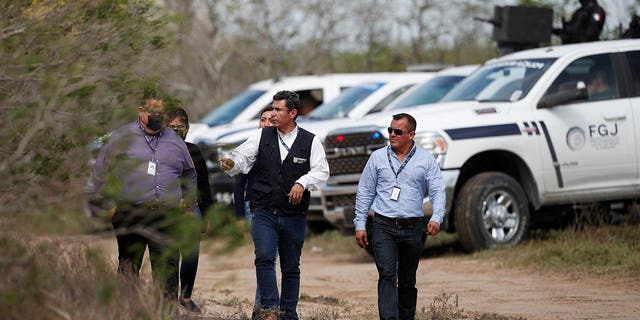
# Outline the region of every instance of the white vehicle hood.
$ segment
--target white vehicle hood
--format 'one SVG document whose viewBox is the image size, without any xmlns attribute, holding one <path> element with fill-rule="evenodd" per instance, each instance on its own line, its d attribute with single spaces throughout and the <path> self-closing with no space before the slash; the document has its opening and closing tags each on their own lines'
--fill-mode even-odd
<svg viewBox="0 0 640 320">
<path fill-rule="evenodd" d="M 401 113 L 406 113 L 411 115 L 416 119 L 417 125 L 417 131 L 437 131 L 452 128 L 470 126 L 474 126 L 477 122 L 481 122 L 483 118 L 489 121 L 498 121 L 501 116 L 510 111 L 511 102 L 488 102 L 466 101 L 459 101 L 457 102 L 437 103 L 433 104 L 416 106 L 410 108 L 394 110 L 364 117 L 362 121 L 363 124 L 373 124 L 377 126 L 384 127 L 389 125 L 394 114 Z"/>
<path fill-rule="evenodd" d="M 370 115 L 358 120 L 350 118 L 344 118 L 321 121 L 306 121 L 299 123 L 300 127 L 314 134 L 323 142 L 328 133 L 335 130 L 364 126 L 371 126 L 386 127 L 390 124 L 393 114 L 402 113 L 407 113 L 416 118 L 418 131 L 438 131 L 446 129 L 476 125 L 480 116 L 490 122 L 497 122 L 502 115 L 509 111 L 512 103 L 506 102 L 493 102 L 462 101 L 456 102 L 429 104 Z M 226 133 L 222 136 L 218 132 L 216 144 L 238 143 L 244 141 L 251 135 L 257 133 L 256 124 L 252 122 L 252 126 L 239 128 L 236 124 L 231 128 L 226 128 Z"/>
<path fill-rule="evenodd" d="M 254 120 L 249 122 L 239 123 L 231 123 L 213 127 L 209 127 L 206 125 L 198 124 L 198 131 L 193 133 L 191 136 L 191 142 L 198 144 L 199 143 L 203 143 L 211 145 L 218 142 L 219 139 L 224 139 L 228 136 L 232 136 L 250 129 L 258 128 L 258 120 Z M 194 125 L 191 125 L 189 133 L 190 135 Z M 189 141 L 189 134 L 187 137 L 187 141 Z M 204 125 L 204 129 L 200 127 Z"/>
</svg>

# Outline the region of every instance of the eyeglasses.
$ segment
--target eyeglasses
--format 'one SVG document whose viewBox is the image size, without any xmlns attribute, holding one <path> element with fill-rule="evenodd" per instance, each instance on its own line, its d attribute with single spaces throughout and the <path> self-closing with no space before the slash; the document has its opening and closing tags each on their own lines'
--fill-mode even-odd
<svg viewBox="0 0 640 320">
<path fill-rule="evenodd" d="M 174 126 L 169 126 L 170 129 L 175 130 L 182 131 L 187 129 L 189 127 L 186 125 L 172 125 Z"/>
<path fill-rule="evenodd" d="M 401 129 L 393 128 L 392 127 L 388 127 L 387 130 L 389 134 L 393 133 L 398 136 L 402 135 L 405 132 Z"/>
</svg>

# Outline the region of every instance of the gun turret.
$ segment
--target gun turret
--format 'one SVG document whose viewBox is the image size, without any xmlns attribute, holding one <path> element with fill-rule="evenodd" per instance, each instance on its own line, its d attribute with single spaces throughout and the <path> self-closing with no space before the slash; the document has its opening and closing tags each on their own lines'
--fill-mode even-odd
<svg viewBox="0 0 640 320">
<path fill-rule="evenodd" d="M 517 51 L 538 47 L 542 43 L 546 43 L 550 42 L 553 16 L 553 10 L 548 8 L 529 7 L 517 6 L 494 6 L 494 18 L 488 19 L 474 16 L 474 20 L 485 22 L 493 25 L 493 31 L 492 35 L 493 39 L 497 44 L 501 55 Z"/>
<path fill-rule="evenodd" d="M 474 20 L 491 24 L 492 25 L 495 27 L 501 27 L 501 21 L 494 19 L 488 19 L 480 17 L 474 16 Z"/>
</svg>

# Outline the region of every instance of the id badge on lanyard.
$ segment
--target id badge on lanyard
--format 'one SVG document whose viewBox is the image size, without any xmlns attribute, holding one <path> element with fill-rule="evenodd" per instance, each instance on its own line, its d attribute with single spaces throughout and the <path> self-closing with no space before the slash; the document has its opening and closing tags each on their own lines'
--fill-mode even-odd
<svg viewBox="0 0 640 320">
<path fill-rule="evenodd" d="M 151 145 L 151 141 L 145 136 L 145 140 L 147 144 L 153 153 L 151 160 L 148 163 L 147 174 L 152 176 L 156 176 L 157 172 L 157 166 L 156 155 L 158 147 L 160 137 L 159 135 L 156 141 L 156 145 L 154 146 Z"/>
<path fill-rule="evenodd" d="M 401 191 L 400 187 L 396 186 L 394 186 L 391 192 L 391 194 L 390 199 L 394 201 L 398 201 L 400 192 Z"/>
<path fill-rule="evenodd" d="M 390 150 L 390 146 L 387 150 L 387 156 L 389 163 L 391 169 L 394 174 L 396 179 L 396 183 L 394 187 L 392 188 L 390 196 L 390 200 L 394 201 L 398 201 L 401 189 L 398 185 L 398 177 L 408 162 L 412 157 L 414 154 L 416 150 L 415 146 L 411 151 L 407 157 L 403 162 L 399 168 L 397 172 L 396 171 L 393 167 L 393 166 L 390 155 L 389 156 Z"/>
<path fill-rule="evenodd" d="M 155 176 L 156 174 L 156 162 L 154 160 L 150 160 L 148 164 L 147 174 L 150 175 Z"/>
</svg>

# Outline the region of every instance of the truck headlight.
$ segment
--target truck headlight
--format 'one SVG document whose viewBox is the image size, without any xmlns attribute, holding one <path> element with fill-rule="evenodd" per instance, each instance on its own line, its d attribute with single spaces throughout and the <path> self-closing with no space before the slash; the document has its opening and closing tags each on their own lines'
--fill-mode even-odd
<svg viewBox="0 0 640 320">
<path fill-rule="evenodd" d="M 432 154 L 438 162 L 438 163 L 442 168 L 442 166 L 447 149 L 447 144 L 445 139 L 439 134 L 435 132 L 424 131 L 422 132 L 417 132 L 415 136 L 414 141 L 420 145 L 423 148 Z"/>
</svg>

